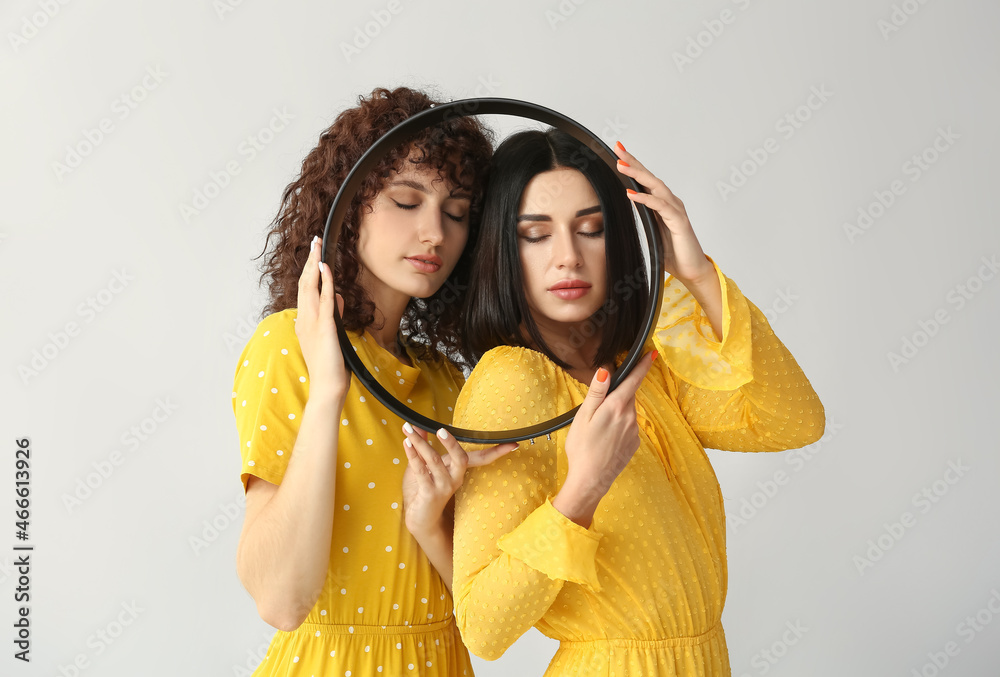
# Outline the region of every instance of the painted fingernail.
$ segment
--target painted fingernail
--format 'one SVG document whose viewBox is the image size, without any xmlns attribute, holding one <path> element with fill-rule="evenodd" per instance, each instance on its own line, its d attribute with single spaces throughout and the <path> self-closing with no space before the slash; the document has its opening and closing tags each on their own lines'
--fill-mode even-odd
<svg viewBox="0 0 1000 677">
<path fill-rule="evenodd" d="M 657 359 L 658 355 L 658 351 L 656 350 L 655 349 L 652 353 L 652 361 L 654 361 Z"/>
<path fill-rule="evenodd" d="M 636 195 L 637 193 L 638 192 L 632 189 L 628 188 L 627 187 L 626 191 L 628 195 Z"/>
<path fill-rule="evenodd" d="M 314 251 L 319 240 L 319 236 L 314 236 L 313 240 L 311 241 L 310 250 L 311 248 L 311 253 Z"/>
<path fill-rule="evenodd" d="M 437 435 L 440 439 L 445 440 L 448 438 L 448 433 L 444 428 L 437 430 Z"/>
<path fill-rule="evenodd" d="M 323 263 L 322 261 L 318 261 L 317 263 L 318 269 L 321 275 L 322 275 L 323 271 Z"/>
<path fill-rule="evenodd" d="M 402 427 L 404 431 L 408 434 L 412 434 L 414 431 L 412 427 L 408 422 L 404 422 L 403 426 Z"/>
<path fill-rule="evenodd" d="M 598 369 L 597 374 L 597 378 L 598 382 L 603 383 L 607 380 L 609 373 L 604 367 Z"/>
<path fill-rule="evenodd" d="M 627 152 L 626 150 L 620 141 L 616 141 L 616 146 L 619 150 L 623 152 Z"/>
<path fill-rule="evenodd" d="M 408 438 L 404 438 L 404 445 L 409 448 L 412 448 L 412 444 Z"/>
<path fill-rule="evenodd" d="M 626 162 L 622 160 L 618 159 L 618 164 L 627 168 L 631 166 Z"/>
</svg>

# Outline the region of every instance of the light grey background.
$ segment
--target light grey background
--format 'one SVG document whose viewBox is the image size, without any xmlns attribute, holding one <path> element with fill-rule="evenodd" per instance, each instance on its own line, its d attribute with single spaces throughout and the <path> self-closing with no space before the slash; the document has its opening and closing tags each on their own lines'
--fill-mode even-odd
<svg viewBox="0 0 1000 677">
<path fill-rule="evenodd" d="M 981 261 L 1000 255 L 996 210 L 1000 6 L 986 0 L 808 3 L 791 0 L 615 3 L 587 0 L 446 3 L 410 0 L 347 3 L 173 2 L 14 0 L 0 8 L 2 97 L 0 255 L 3 350 L 0 493 L 0 671 L 4 675 L 242 675 L 257 662 L 271 633 L 236 578 L 234 556 L 242 515 L 238 441 L 229 399 L 236 359 L 262 307 L 256 257 L 283 189 L 336 113 L 379 84 L 433 87 L 444 99 L 486 94 L 530 100 L 564 112 L 613 142 L 619 139 L 681 196 L 704 249 L 763 311 L 807 373 L 827 408 L 827 436 L 805 451 L 762 455 L 710 452 L 727 501 L 731 578 L 724 620 L 734 675 L 996 675 L 1000 659 L 1000 586 L 996 344 L 1000 282 Z M 32 663 L 13 660 L 14 439 L 32 439 Z M 532 630 L 496 663 L 476 662 L 478 675 L 541 675 L 556 644 Z M 180 209 L 231 163 L 239 170 L 199 214 L 185 218 Z M 901 194 L 863 231 L 844 230 L 897 179 Z M 240 146 L 270 124 L 277 111 L 292 118 L 251 159 Z M 104 137 L 68 173 L 56 167 L 106 119 Z M 907 163 L 933 145 L 942 130 L 954 136 L 918 176 Z M 376 12 L 392 18 L 356 53 L 344 53 Z M 719 187 L 744 160 L 752 176 L 724 198 Z M 98 635 L 120 616 L 132 622 L 109 645 Z M 890 363 L 908 338 L 920 344 L 907 363 Z M 97 487 L 77 505 L 66 503 L 89 477 Z M 803 121 L 790 137 L 776 122 L 798 112 Z M 145 96 L 125 118 L 120 96 Z M 55 356 L 28 375 L 35 352 Z M 979 278 L 960 307 L 957 288 Z M 75 674 L 68 666 L 81 653 L 89 666 Z M 763 166 L 750 158 L 772 138 Z M 813 88 L 830 93 L 805 109 Z"/>
</svg>

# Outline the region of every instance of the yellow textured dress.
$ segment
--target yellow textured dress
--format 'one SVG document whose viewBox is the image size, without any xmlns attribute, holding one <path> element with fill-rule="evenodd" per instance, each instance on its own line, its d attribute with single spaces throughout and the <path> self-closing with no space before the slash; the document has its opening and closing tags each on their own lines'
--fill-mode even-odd
<svg viewBox="0 0 1000 677">
<path fill-rule="evenodd" d="M 821 438 L 826 421 L 822 404 L 793 357 L 773 333 L 764 316 L 713 263 L 722 284 L 724 336 L 718 341 L 704 312 L 683 285 L 669 277 L 653 344 L 661 353 L 635 395 L 641 440 L 639 449 L 598 506 L 591 527 L 584 530 L 550 505 L 566 476 L 565 429 L 521 447 L 486 467 L 470 468 L 456 499 L 454 586 L 458 625 L 470 652 L 489 660 L 496 659 L 532 625 L 561 644 L 544 675 L 603 676 L 731 675 L 721 618 L 727 583 L 724 506 L 719 485 L 704 448 L 747 451 L 778 451 L 807 445 Z M 455 425 L 507 430 L 539 422 L 579 404 L 589 389 L 539 352 L 519 347 L 498 347 L 488 352 L 472 372 L 456 404 Z"/>
<path fill-rule="evenodd" d="M 255 676 L 316 675 L 366 677 L 379 674 L 436 676 L 473 675 L 470 659 L 455 625 L 452 598 L 435 569 L 404 525 L 401 493 L 402 477 L 407 461 L 402 446 L 402 423 L 361 386 L 356 378 L 352 380 L 339 427 L 338 467 L 335 481 L 336 503 L 329 568 L 323 591 L 303 624 L 293 632 L 277 631 Z M 235 375 L 232 401 L 240 439 L 244 490 L 250 474 L 280 485 L 292 452 L 309 390 L 308 373 L 293 326 L 298 309 L 289 309 L 264 317 L 242 352 Z M 439 364 L 422 361 L 408 349 L 414 367 L 403 365 L 367 333 L 349 333 L 353 346 L 377 380 L 400 400 L 420 412 L 447 423 L 463 380 L 460 372 L 446 360 Z"/>
</svg>

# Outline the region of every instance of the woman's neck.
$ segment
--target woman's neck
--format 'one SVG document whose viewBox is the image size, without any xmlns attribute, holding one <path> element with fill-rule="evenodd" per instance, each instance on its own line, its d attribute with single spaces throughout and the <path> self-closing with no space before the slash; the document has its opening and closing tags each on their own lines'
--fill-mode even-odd
<svg viewBox="0 0 1000 677">
<path fill-rule="evenodd" d="M 412 366 L 406 352 L 400 344 L 398 338 L 402 317 L 411 298 L 379 283 L 369 284 L 368 275 L 363 271 L 361 275 L 361 285 L 375 306 L 374 321 L 364 328 L 381 347 L 405 364 Z"/>
<path fill-rule="evenodd" d="M 536 318 L 535 323 L 540 336 L 553 354 L 561 361 L 569 365 L 567 372 L 577 380 L 586 384 L 590 383 L 596 371 L 593 364 L 604 334 L 599 328 L 595 333 L 593 324 L 590 320 L 572 324 L 548 322 L 544 319 L 540 321 Z M 523 336 L 531 340 L 522 323 L 521 330 Z M 606 368 L 610 369 L 609 365 L 602 365 Z M 537 345 L 531 347 L 537 350 Z M 588 333 L 594 334 L 588 337 Z"/>
</svg>

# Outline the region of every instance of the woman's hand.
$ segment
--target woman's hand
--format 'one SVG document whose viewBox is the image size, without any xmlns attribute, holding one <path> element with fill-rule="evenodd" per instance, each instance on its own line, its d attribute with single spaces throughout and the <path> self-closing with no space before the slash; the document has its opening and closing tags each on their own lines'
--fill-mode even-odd
<svg viewBox="0 0 1000 677">
<path fill-rule="evenodd" d="M 466 467 L 486 465 L 516 448 L 517 443 L 506 443 L 468 453 L 463 449 L 456 439 L 443 428 L 436 435 L 449 454 L 442 456 L 427 442 L 427 433 L 406 423 L 402 428 L 406 436 L 403 444 L 408 463 L 403 479 L 403 502 L 405 521 L 408 530 L 418 538 L 448 525 L 444 509 L 463 482 Z"/>
<path fill-rule="evenodd" d="M 664 248 L 664 270 L 688 286 L 688 282 L 696 282 L 716 274 L 711 262 L 707 258 L 694 233 L 683 204 L 664 183 L 648 170 L 618 142 L 614 149 L 618 157 L 618 171 L 634 180 L 647 189 L 649 193 L 629 191 L 626 195 L 634 202 L 645 205 L 653 211 L 660 230 Z"/>
<path fill-rule="evenodd" d="M 322 249 L 322 237 L 313 238 L 309 257 L 300 276 L 298 286 L 298 306 L 295 330 L 309 374 L 311 395 L 318 389 L 327 389 L 334 395 L 340 398 L 346 397 L 351 375 L 344 362 L 337 334 L 333 311 L 335 293 L 332 272 L 328 264 L 319 262 Z M 336 295 L 339 311 L 343 312 L 344 301 L 340 295 Z"/>
<path fill-rule="evenodd" d="M 582 526 L 589 527 L 598 503 L 630 460 L 639 446 L 640 439 L 635 404 L 635 393 L 656 357 L 656 350 L 645 355 L 611 394 L 607 394 L 610 379 L 607 370 L 600 368 L 593 378 L 587 395 L 574 418 L 566 438 L 565 448 L 568 464 L 566 481 L 552 502 L 554 508 Z"/>
</svg>

